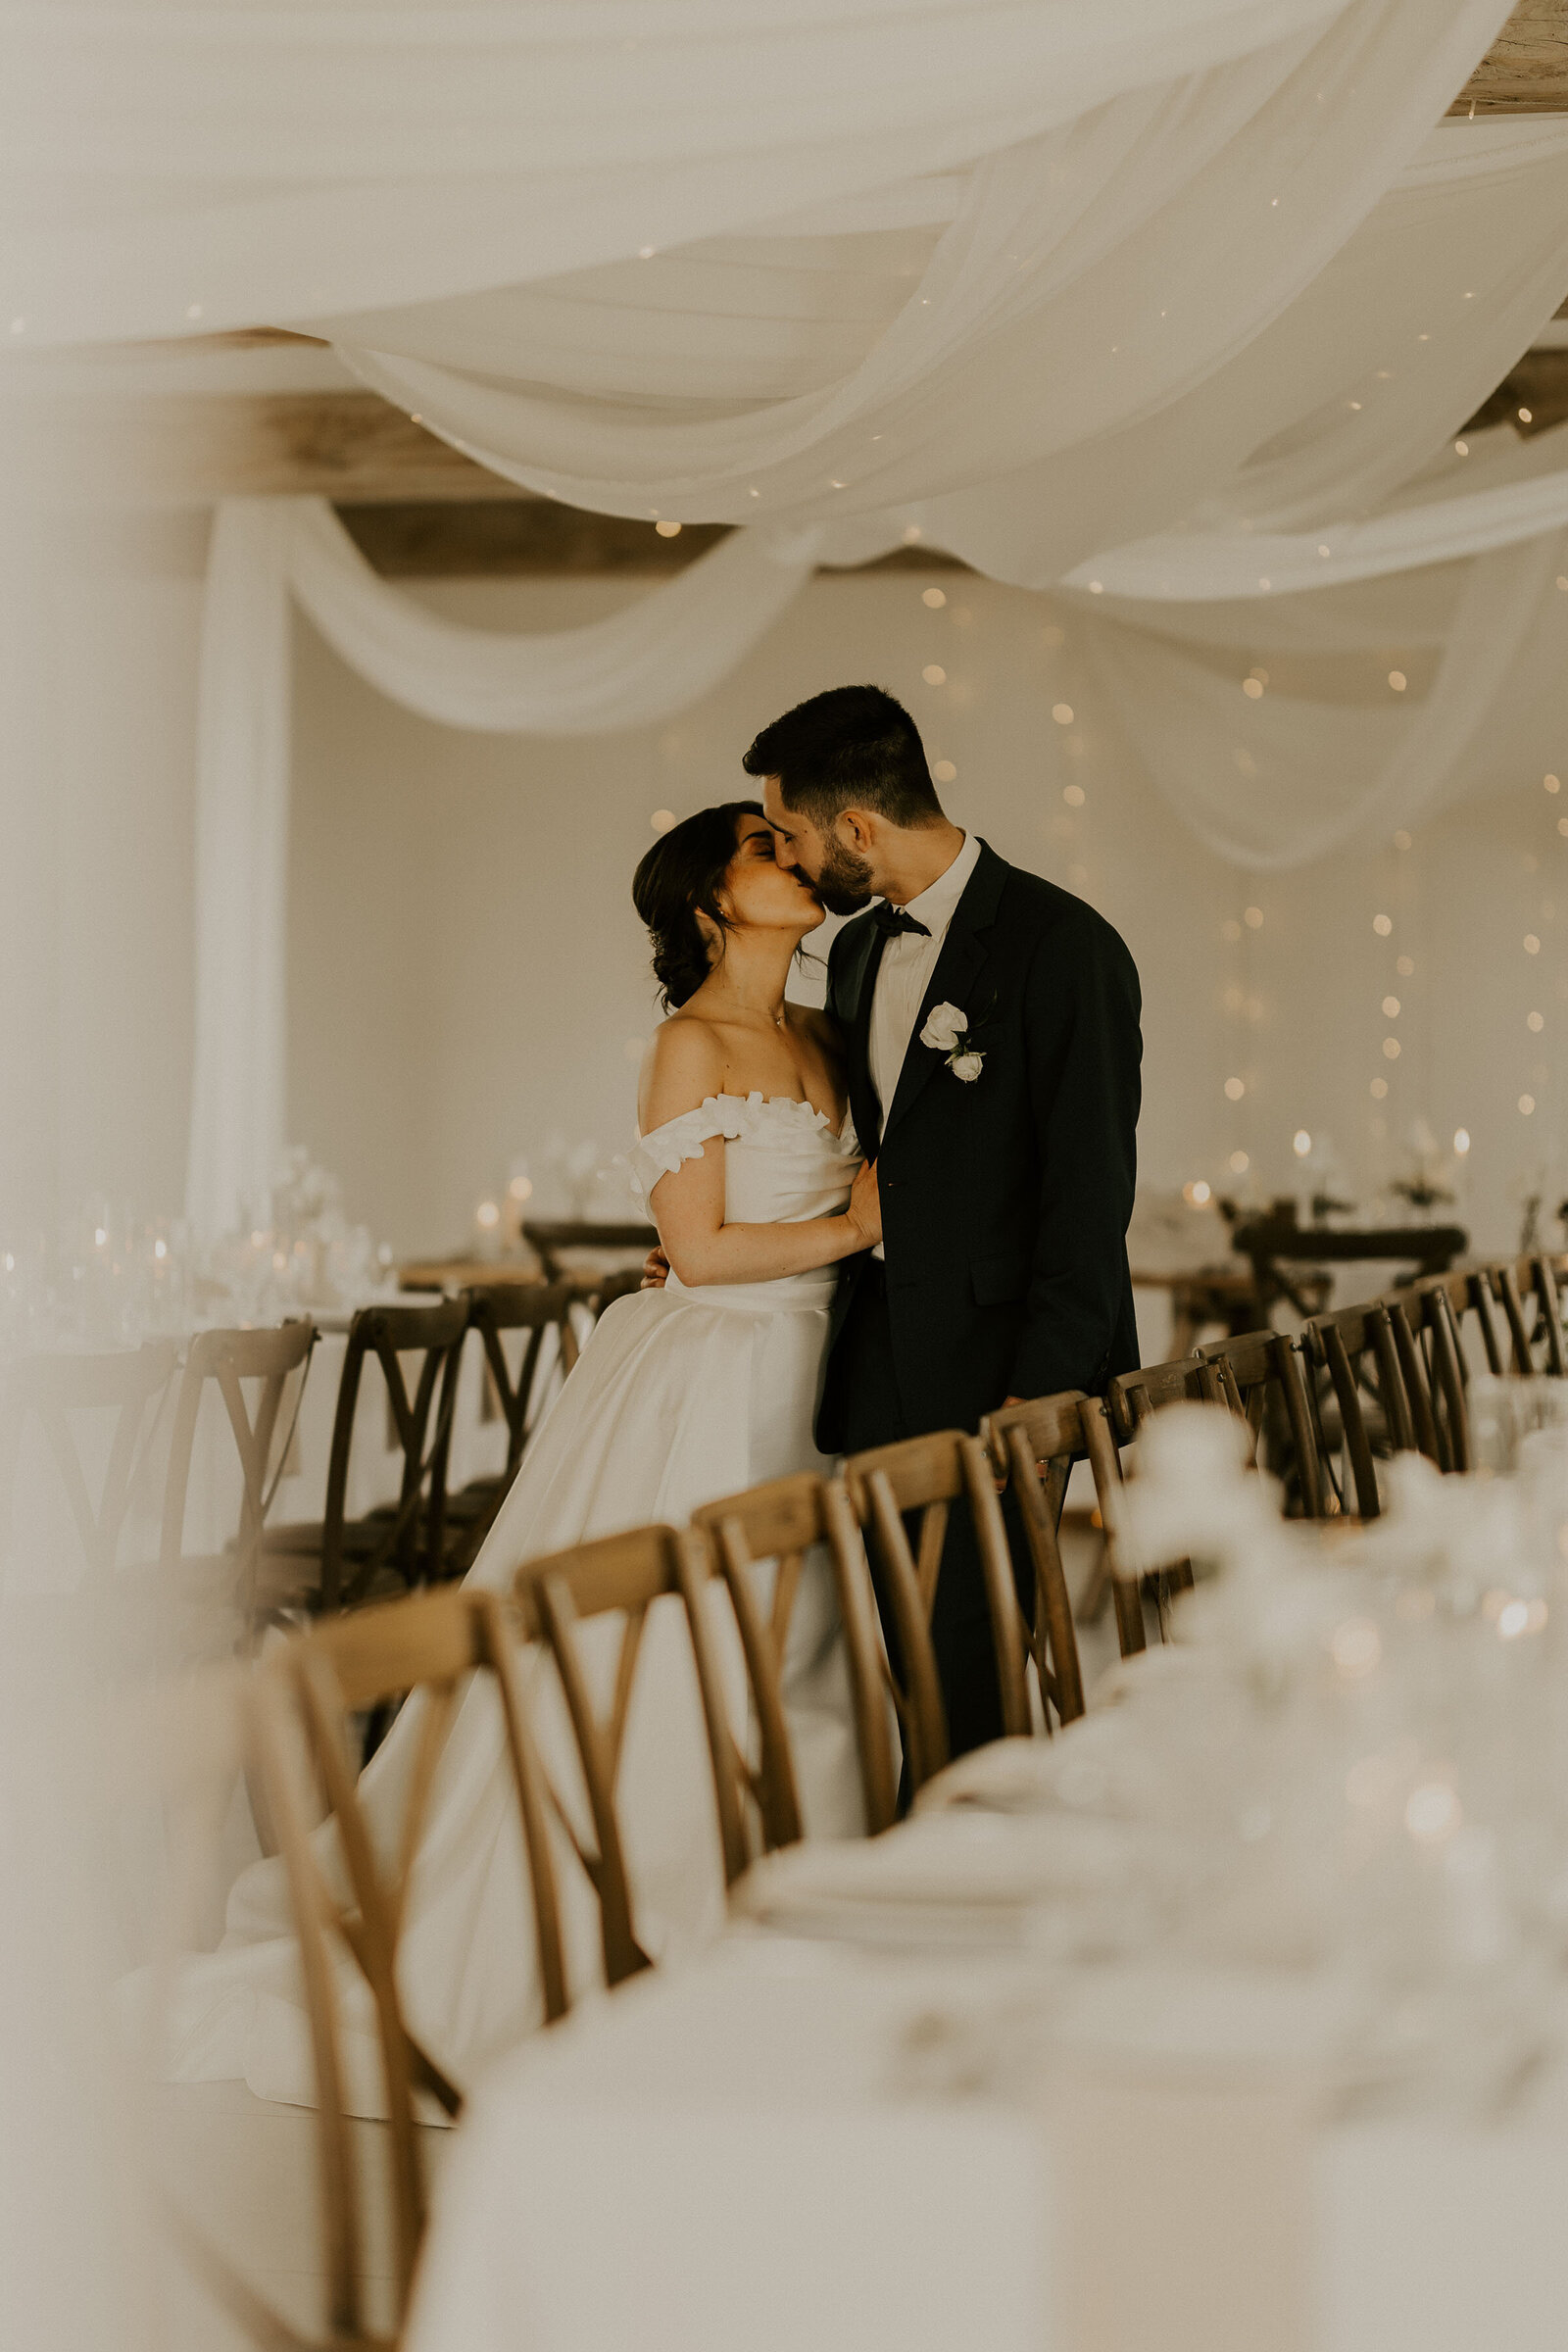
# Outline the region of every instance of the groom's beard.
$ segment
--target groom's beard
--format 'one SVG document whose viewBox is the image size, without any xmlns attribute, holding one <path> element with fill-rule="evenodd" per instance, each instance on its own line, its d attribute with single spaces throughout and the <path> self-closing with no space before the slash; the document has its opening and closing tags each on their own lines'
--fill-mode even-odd
<svg viewBox="0 0 1568 2352">
<path fill-rule="evenodd" d="M 853 914 L 866 906 L 875 894 L 870 881 L 871 869 L 869 861 L 834 843 L 828 846 L 821 869 L 812 879 L 813 888 L 827 909 L 836 916 Z"/>
</svg>

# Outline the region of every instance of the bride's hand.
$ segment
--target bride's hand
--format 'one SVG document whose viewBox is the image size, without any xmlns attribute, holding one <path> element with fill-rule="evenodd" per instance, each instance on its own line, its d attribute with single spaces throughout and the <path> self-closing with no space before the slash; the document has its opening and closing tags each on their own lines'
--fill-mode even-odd
<svg viewBox="0 0 1568 2352">
<path fill-rule="evenodd" d="M 875 1161 L 868 1161 L 862 1165 L 854 1182 L 846 1213 L 849 1221 L 858 1234 L 860 1249 L 870 1249 L 882 1241 L 882 1222 Z"/>
</svg>

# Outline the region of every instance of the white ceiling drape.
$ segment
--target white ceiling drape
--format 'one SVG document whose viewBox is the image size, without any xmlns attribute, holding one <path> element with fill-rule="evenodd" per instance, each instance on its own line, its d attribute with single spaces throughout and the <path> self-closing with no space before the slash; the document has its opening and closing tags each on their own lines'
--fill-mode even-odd
<svg viewBox="0 0 1568 2352">
<path fill-rule="evenodd" d="M 1507 0 L 514 0 L 510 6 L 122 8 L 68 0 L 0 17 L 0 329 L 16 355 L 270 321 L 327 336 L 355 372 L 495 469 L 538 491 L 606 512 L 758 526 L 571 646 L 472 641 L 370 576 L 324 514 L 220 526 L 204 688 L 203 763 L 227 762 L 237 836 L 203 873 L 241 872 L 237 844 L 272 801 L 255 693 L 267 629 L 235 652 L 241 599 L 220 566 L 267 561 L 273 612 L 295 592 L 351 661 L 430 714 L 475 725 L 617 726 L 704 688 L 780 611 L 810 562 L 852 562 L 915 532 L 999 579 L 1057 594 L 1095 722 L 1224 855 L 1250 865 L 1288 864 L 1448 796 L 1523 736 L 1498 716 L 1524 691 L 1552 710 L 1568 467 L 1550 444 L 1454 451 L 1454 434 L 1568 293 L 1568 124 L 1439 121 L 1507 15 Z M 1246 664 L 1270 673 L 1261 697 L 1240 696 Z"/>
</svg>

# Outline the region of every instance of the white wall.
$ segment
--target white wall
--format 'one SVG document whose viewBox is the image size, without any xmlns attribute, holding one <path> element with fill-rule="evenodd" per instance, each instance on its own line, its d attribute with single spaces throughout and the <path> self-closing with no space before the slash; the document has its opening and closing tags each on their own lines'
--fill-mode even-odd
<svg viewBox="0 0 1568 2352">
<path fill-rule="evenodd" d="M 872 678 L 902 696 L 919 717 L 932 757 L 956 762 L 947 806 L 1004 854 L 1090 897 L 1125 934 L 1144 975 L 1146 1050 L 1145 1176 L 1160 1188 L 1198 1177 L 1263 1197 L 1296 1184 L 1295 1130 L 1329 1131 L 1360 1200 L 1405 1162 L 1408 1126 L 1423 1114 L 1445 1140 L 1462 1123 L 1473 1135 L 1465 1208 L 1480 1248 L 1512 1244 L 1519 1186 L 1560 1134 L 1555 1034 L 1568 1016 L 1568 966 L 1553 893 L 1568 909 L 1567 848 L 1541 781 L 1436 821 L 1407 851 L 1378 846 L 1292 876 L 1249 878 L 1202 852 L 1130 764 L 1106 749 L 1111 715 L 1089 708 L 1067 644 L 1039 599 L 955 573 L 819 578 L 721 690 L 664 729 L 563 743 L 462 735 L 429 725 L 383 702 L 300 625 L 290 968 L 290 1132 L 344 1178 L 349 1208 L 404 1250 L 454 1248 L 469 1230 L 475 1202 L 553 1131 L 620 1149 L 633 1121 L 633 1049 L 655 1017 L 643 937 L 628 901 L 630 876 L 660 806 L 680 813 L 743 790 L 738 758 L 757 729 L 792 703 L 829 684 Z M 434 608 L 479 626 L 550 629 L 593 618 L 639 590 L 593 581 L 434 583 L 422 591 Z M 1081 776 L 1094 779 L 1077 810 L 1061 797 Z M 1233 1074 L 1250 1090 L 1237 1106 L 1222 1092 Z M 1070 727 L 1051 718 L 1064 695 L 1075 702 Z M 921 602 L 935 582 L 949 599 L 938 612 Z M 930 662 L 947 668 L 946 686 L 922 682 Z M 1229 1154 L 1247 1151 L 1247 1177 L 1230 1173 Z"/>
</svg>

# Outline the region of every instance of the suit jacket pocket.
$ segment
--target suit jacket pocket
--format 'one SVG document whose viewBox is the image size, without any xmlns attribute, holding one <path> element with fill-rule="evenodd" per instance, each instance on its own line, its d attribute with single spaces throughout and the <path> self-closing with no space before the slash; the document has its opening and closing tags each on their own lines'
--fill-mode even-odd
<svg viewBox="0 0 1568 2352">
<path fill-rule="evenodd" d="M 1030 1270 L 1027 1258 L 1016 1253 L 1005 1253 L 975 1260 L 970 1268 L 974 1300 L 977 1305 L 984 1306 L 1012 1302 L 1023 1298 L 1029 1286 Z"/>
</svg>

